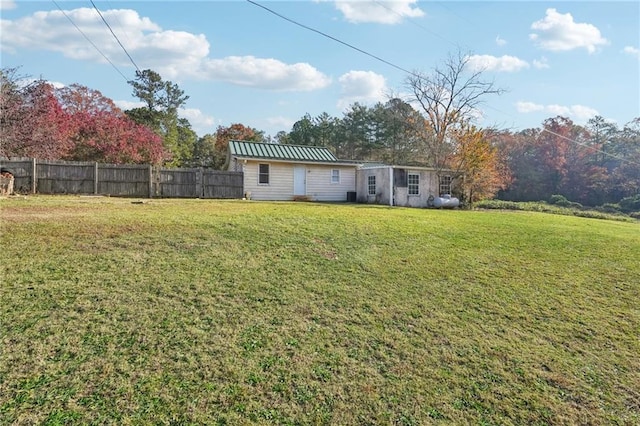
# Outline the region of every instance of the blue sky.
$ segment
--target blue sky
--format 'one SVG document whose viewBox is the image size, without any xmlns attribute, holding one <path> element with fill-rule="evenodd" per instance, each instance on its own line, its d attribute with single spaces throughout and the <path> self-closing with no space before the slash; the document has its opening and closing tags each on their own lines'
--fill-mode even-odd
<svg viewBox="0 0 640 426">
<path fill-rule="evenodd" d="M 470 55 L 470 65 L 484 68 L 484 77 L 507 91 L 504 95 L 488 97 L 478 114 L 478 124 L 516 130 L 540 126 L 544 119 L 562 114 L 580 125 L 597 113 L 621 126 L 640 115 L 640 2 L 547 1 L 350 1 L 255 1 L 278 13 L 374 55 L 396 66 L 391 66 L 312 31 L 299 27 L 247 1 L 145 1 L 93 0 L 95 4 L 139 69 L 152 69 L 181 87 L 190 98 L 180 114 L 189 119 L 198 134 L 214 133 L 218 125 L 241 123 L 274 135 L 281 130 L 287 130 L 306 113 L 316 116 L 323 112 L 339 117 L 347 106 L 355 102 L 371 105 L 392 95 L 407 96 L 405 70 L 429 72 L 458 51 Z M 2 68 L 20 66 L 22 73 L 64 85 L 77 83 L 96 89 L 125 109 L 137 106 L 126 81 L 135 78 L 135 68 L 90 1 L 0 1 L 2 18 L 0 32 Z"/>
</svg>

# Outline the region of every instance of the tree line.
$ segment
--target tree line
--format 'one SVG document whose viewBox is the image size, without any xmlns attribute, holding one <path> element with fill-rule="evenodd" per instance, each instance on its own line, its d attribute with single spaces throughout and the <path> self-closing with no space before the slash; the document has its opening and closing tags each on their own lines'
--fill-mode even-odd
<svg viewBox="0 0 640 426">
<path fill-rule="evenodd" d="M 596 115 L 582 127 L 565 117 L 558 116 L 544 120 L 542 127 L 515 131 L 490 128 L 480 129 L 469 125 L 463 126 L 451 133 L 451 152 L 442 163 L 444 173 L 451 170 L 464 173 L 469 197 L 474 200 L 493 197 L 511 201 L 532 201 L 547 200 L 553 195 L 562 195 L 568 199 L 585 205 L 594 206 L 617 202 L 623 198 L 640 194 L 640 116 L 621 127 Z M 399 99 L 392 99 L 385 103 L 379 103 L 371 107 L 355 104 L 346 110 L 342 118 L 329 116 L 326 112 L 314 117 L 307 114 L 295 123 L 290 132 L 280 132 L 275 139 L 280 143 L 327 146 L 340 158 L 400 165 L 435 166 L 437 154 L 429 149 L 429 127 L 420 113 L 409 104 Z"/>
<path fill-rule="evenodd" d="M 281 131 L 272 138 L 261 131 L 239 123 L 217 127 L 216 132 L 199 137 L 186 119 L 177 117 L 188 98 L 178 86 L 151 70 L 138 71 L 130 83 L 133 95 L 141 101 L 142 107 L 122 111 L 98 91 L 76 84 L 59 89 L 42 80 L 26 80 L 15 68 L 0 70 L 2 101 L 0 115 L 2 127 L 0 155 L 120 163 L 151 163 L 179 167 L 202 167 L 221 168 L 225 162 L 229 140 L 245 140 L 269 143 L 321 146 L 329 148 L 338 158 L 399 165 L 435 167 L 438 176 L 460 177 L 456 195 L 467 201 L 496 197 L 513 201 L 545 200 L 554 195 L 561 195 L 573 201 L 592 206 L 617 202 L 626 197 L 640 196 L 640 116 L 621 127 L 598 116 L 581 126 L 562 116 L 546 119 L 541 127 L 517 131 L 473 126 L 474 115 L 486 96 L 501 94 L 503 90 L 484 80 L 481 71 L 469 71 L 468 56 L 458 52 L 429 73 L 413 72 L 405 81 L 409 99 L 392 98 L 371 106 L 354 103 L 338 118 L 325 112 L 315 117 L 305 113 L 288 132 Z"/>
<path fill-rule="evenodd" d="M 42 159 L 78 161 L 94 161 L 119 164 L 124 163 L 149 163 L 171 167 L 206 167 L 221 168 L 226 158 L 226 146 L 231 139 L 264 141 L 264 132 L 237 123 L 227 126 L 218 126 L 215 133 L 198 137 L 188 120 L 178 116 L 178 112 L 185 104 L 188 98 L 177 84 L 163 80 L 159 74 L 151 70 L 138 71 L 135 79 L 129 82 L 134 96 L 140 100 L 143 106 L 124 111 L 117 107 L 114 102 L 99 91 L 77 84 L 57 88 L 47 81 L 20 74 L 18 68 L 2 68 L 0 74 L 0 157 L 33 157 Z"/>
</svg>

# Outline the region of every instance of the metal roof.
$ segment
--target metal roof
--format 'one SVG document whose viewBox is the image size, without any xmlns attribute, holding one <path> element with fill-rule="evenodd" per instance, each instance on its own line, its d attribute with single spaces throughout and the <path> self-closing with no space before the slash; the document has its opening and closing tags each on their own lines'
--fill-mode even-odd
<svg viewBox="0 0 640 426">
<path fill-rule="evenodd" d="M 325 147 L 292 145 L 241 141 L 229 141 L 229 153 L 233 156 L 243 158 L 269 159 L 278 160 L 325 162 L 336 163 L 340 161 Z"/>
</svg>

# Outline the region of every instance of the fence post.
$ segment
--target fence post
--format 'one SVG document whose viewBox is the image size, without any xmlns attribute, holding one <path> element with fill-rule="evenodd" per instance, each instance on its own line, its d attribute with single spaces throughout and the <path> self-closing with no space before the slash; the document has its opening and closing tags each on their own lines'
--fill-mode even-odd
<svg viewBox="0 0 640 426">
<path fill-rule="evenodd" d="M 32 185 L 31 192 L 36 195 L 37 187 L 37 176 L 36 171 L 37 173 L 36 166 L 36 162 L 37 162 L 36 158 L 32 158 L 32 177 L 31 181 Z"/>
<path fill-rule="evenodd" d="M 152 164 L 150 164 L 149 163 L 148 168 L 149 190 L 149 198 L 153 198 L 153 168 Z"/>
<path fill-rule="evenodd" d="M 98 162 L 95 162 L 94 169 L 94 195 L 97 195 L 98 193 L 98 175 L 99 167 Z"/>
<path fill-rule="evenodd" d="M 203 168 L 201 167 L 197 169 L 196 176 L 196 193 L 198 198 L 203 198 L 204 196 Z"/>
</svg>

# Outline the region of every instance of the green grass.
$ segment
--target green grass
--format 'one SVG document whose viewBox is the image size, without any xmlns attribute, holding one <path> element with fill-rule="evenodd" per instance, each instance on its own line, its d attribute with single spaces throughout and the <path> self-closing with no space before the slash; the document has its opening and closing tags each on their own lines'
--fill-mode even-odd
<svg viewBox="0 0 640 426">
<path fill-rule="evenodd" d="M 639 224 L 527 212 L 422 210 L 377 206 L 199 200 L 154 200 L 138 204 L 115 198 L 37 196 L 1 199 L 0 302 L 0 424 L 398 424 L 640 424 L 640 228 Z"/>
</svg>

